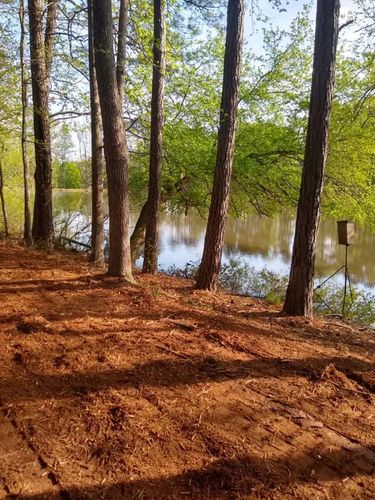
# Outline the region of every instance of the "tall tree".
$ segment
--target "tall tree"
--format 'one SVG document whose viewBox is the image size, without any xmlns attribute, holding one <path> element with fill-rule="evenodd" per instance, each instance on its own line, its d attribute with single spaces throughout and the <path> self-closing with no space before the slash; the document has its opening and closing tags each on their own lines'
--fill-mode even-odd
<svg viewBox="0 0 375 500">
<path fill-rule="evenodd" d="M 25 56 L 26 36 L 24 0 L 20 0 L 19 5 L 20 37 L 20 44 L 19 48 L 20 54 L 21 84 L 22 117 L 21 120 L 21 142 L 23 167 L 24 199 L 24 229 L 23 234 L 25 243 L 27 246 L 31 246 L 33 241 L 32 232 L 30 207 L 29 164 L 27 150 L 27 121 L 28 99 L 28 84 L 26 72 Z"/>
<path fill-rule="evenodd" d="M 49 114 L 49 87 L 57 9 L 57 0 L 52 0 L 46 5 L 44 0 L 28 0 L 30 35 L 31 68 L 32 84 L 34 129 L 35 159 L 36 166 L 35 171 L 35 192 L 34 211 L 32 231 L 34 241 L 38 244 L 50 247 L 53 243 L 54 236 L 52 210 L 52 183 L 50 127 Z M 48 11 L 45 17 L 45 7 Z"/>
<path fill-rule="evenodd" d="M 298 205 L 296 225 L 289 282 L 283 310 L 284 314 L 312 316 L 313 312 L 313 281 L 315 265 L 315 249 L 320 217 L 321 200 L 327 154 L 329 123 L 333 96 L 337 41 L 338 41 L 340 0 L 318 0 L 317 7 L 314 58 L 308 125 L 299 201 Z"/>
<path fill-rule="evenodd" d="M 92 182 L 92 219 L 91 242 L 91 260 L 97 265 L 102 265 L 104 262 L 104 208 L 103 185 L 103 177 L 105 170 L 105 166 L 103 136 L 103 130 L 99 96 L 95 64 L 95 59 L 93 42 L 92 9 L 93 0 L 88 0 L 88 37 L 89 59 L 90 91 L 91 125 L 91 160 Z"/>
<path fill-rule="evenodd" d="M 103 0 L 93 3 L 93 26 L 95 62 L 101 109 L 103 123 L 104 141 L 104 151 L 106 162 L 108 186 L 109 218 L 109 264 L 108 273 L 113 276 L 124 277 L 127 281 L 132 281 L 129 229 L 129 203 L 128 180 L 128 152 L 124 124 L 122 116 L 122 105 L 118 88 L 114 58 L 112 23 L 112 0 Z"/>
<path fill-rule="evenodd" d="M 153 52 L 153 69 L 151 111 L 150 165 L 149 166 L 149 183 L 147 204 L 148 210 L 148 219 L 146 228 L 143 272 L 149 273 L 153 273 L 157 272 L 159 227 L 161 195 L 161 176 L 163 153 L 162 135 L 163 123 L 163 110 L 164 92 L 166 31 L 165 22 L 165 0 L 154 0 L 154 29 Z"/>
<path fill-rule="evenodd" d="M 3 219 L 4 230 L 4 234 L 6 238 L 9 237 L 9 226 L 7 213 L 4 195 L 4 183 L 3 168 L 2 157 L 4 150 L 4 146 L 5 145 L 1 144 L 0 159 L 0 198 L 1 208 Z"/>
<path fill-rule="evenodd" d="M 120 0 L 118 29 L 117 48 L 116 74 L 117 84 L 118 87 L 121 105 L 123 105 L 124 97 L 125 64 L 126 62 L 126 39 L 127 35 L 128 13 L 128 0 Z"/>
<path fill-rule="evenodd" d="M 212 194 L 202 259 L 198 273 L 196 285 L 197 289 L 206 289 L 214 291 L 217 287 L 224 241 L 224 233 L 228 209 L 234 150 L 240 76 L 242 48 L 243 44 L 244 6 L 244 0 L 229 0 L 227 14 L 227 29 L 224 62 L 224 70 L 222 96 L 220 110 L 220 121 L 218 137 L 217 155 Z"/>
</svg>

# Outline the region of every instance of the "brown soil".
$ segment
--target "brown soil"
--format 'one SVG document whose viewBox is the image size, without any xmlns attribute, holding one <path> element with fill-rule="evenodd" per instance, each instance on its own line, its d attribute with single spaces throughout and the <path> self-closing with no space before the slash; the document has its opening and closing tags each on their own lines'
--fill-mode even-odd
<svg viewBox="0 0 375 500">
<path fill-rule="evenodd" d="M 319 318 L 312 321 L 282 317 L 276 307 L 248 298 L 194 291 L 191 282 L 163 276 L 152 277 L 137 275 L 138 285 L 127 285 L 118 280 L 100 275 L 79 256 L 65 253 L 48 254 L 0 244 L 0 404 L 0 497 L 21 499 L 92 498 L 224 499 L 243 498 L 375 499 L 374 332 Z"/>
</svg>

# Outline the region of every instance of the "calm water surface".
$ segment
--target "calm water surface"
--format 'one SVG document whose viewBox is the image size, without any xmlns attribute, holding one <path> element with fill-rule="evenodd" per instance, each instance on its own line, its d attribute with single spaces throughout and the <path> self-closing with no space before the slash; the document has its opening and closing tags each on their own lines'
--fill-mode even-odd
<svg viewBox="0 0 375 500">
<path fill-rule="evenodd" d="M 291 256 L 295 221 L 294 216 L 288 213 L 283 213 L 272 218 L 251 215 L 243 219 L 228 218 L 223 260 L 238 259 L 249 264 L 257 270 L 266 269 L 283 274 L 288 274 Z M 190 261 L 198 261 L 201 257 L 203 248 L 206 222 L 202 217 L 194 213 L 187 215 L 179 214 L 161 213 L 161 234 L 159 264 L 164 270 L 173 265 L 183 268 Z M 349 270 L 353 283 L 375 292 L 375 235 L 364 229 L 356 227 L 356 244 L 349 247 Z M 317 279 L 321 281 L 342 266 L 344 262 L 345 247 L 337 244 L 337 231 L 336 220 L 324 219 L 320 227 L 317 250 Z M 72 218 L 70 235 L 73 235 L 77 228 L 89 224 L 91 213 L 89 193 L 57 192 L 55 196 L 55 215 L 60 222 L 68 217 Z M 131 225 L 134 226 L 138 215 L 138 209 L 131 212 Z M 89 233 L 80 237 L 83 242 L 89 238 Z M 338 276 L 338 282 L 342 281 L 344 276 Z"/>
</svg>

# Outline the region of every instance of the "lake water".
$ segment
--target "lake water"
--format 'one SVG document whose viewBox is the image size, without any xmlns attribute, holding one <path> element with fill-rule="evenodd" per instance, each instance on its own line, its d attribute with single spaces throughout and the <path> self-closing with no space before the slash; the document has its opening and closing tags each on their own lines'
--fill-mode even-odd
<svg viewBox="0 0 375 500">
<path fill-rule="evenodd" d="M 295 221 L 293 213 L 283 213 L 271 218 L 251 215 L 243 219 L 228 218 L 223 260 L 238 259 L 249 264 L 257 270 L 266 269 L 282 274 L 288 274 L 291 256 Z M 166 269 L 173 265 L 183 269 L 188 261 L 197 262 L 201 257 L 203 248 L 206 222 L 200 215 L 192 212 L 188 215 L 167 213 L 163 212 L 161 216 L 160 247 L 159 264 L 161 268 Z M 356 227 L 356 244 L 349 247 L 348 254 L 349 271 L 352 282 L 360 288 L 364 288 L 375 293 L 375 235 L 362 228 Z M 316 270 L 317 280 L 321 281 L 333 273 L 344 264 L 345 247 L 337 244 L 337 229 L 336 220 L 326 219 L 321 222 L 318 240 Z M 56 192 L 54 196 L 54 211 L 57 222 L 71 218 L 70 236 L 73 236 L 76 230 L 89 224 L 91 215 L 90 193 Z M 131 213 L 131 225 L 134 226 L 140 209 L 134 209 Z M 343 273 L 337 276 L 338 283 L 343 283 Z M 82 241 L 87 241 L 88 234 L 79 236 Z"/>
</svg>

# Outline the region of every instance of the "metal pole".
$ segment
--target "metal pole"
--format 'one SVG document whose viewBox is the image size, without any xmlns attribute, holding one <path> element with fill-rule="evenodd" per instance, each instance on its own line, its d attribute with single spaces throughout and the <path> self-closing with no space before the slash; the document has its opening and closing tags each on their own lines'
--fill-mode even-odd
<svg viewBox="0 0 375 500">
<path fill-rule="evenodd" d="M 347 259 L 348 261 L 348 245 L 345 245 L 345 272 L 344 289 L 344 293 L 342 309 L 342 315 L 344 318 L 345 314 L 345 310 L 346 300 L 347 290 L 348 270 Z"/>
</svg>

